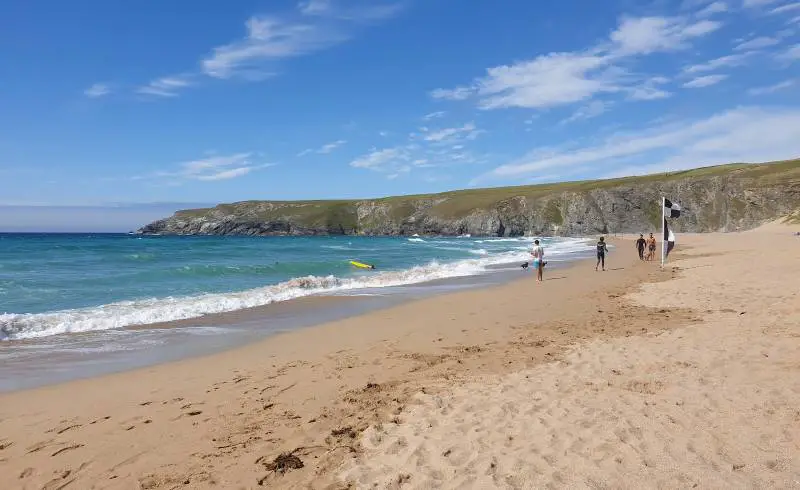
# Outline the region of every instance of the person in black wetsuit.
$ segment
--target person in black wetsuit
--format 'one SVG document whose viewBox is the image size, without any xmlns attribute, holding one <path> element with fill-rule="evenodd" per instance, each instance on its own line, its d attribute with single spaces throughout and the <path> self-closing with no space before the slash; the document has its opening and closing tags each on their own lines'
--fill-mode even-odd
<svg viewBox="0 0 800 490">
<path fill-rule="evenodd" d="M 600 237 L 599 241 L 597 243 L 597 259 L 596 272 L 602 263 L 602 270 L 605 271 L 604 260 L 605 254 L 608 250 L 605 242 L 604 237 Z"/>
<path fill-rule="evenodd" d="M 644 260 L 644 252 L 646 245 L 646 241 L 643 237 L 643 234 L 640 234 L 640 236 L 638 240 L 636 240 L 636 245 L 638 252 L 640 260 Z"/>
</svg>

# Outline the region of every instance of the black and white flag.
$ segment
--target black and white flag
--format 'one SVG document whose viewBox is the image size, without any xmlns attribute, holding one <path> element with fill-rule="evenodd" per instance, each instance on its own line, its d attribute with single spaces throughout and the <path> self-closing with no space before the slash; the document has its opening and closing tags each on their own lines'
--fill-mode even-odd
<svg viewBox="0 0 800 490">
<path fill-rule="evenodd" d="M 663 252 L 662 263 L 666 258 L 674 247 L 675 243 L 675 236 L 669 226 L 667 218 L 676 218 L 680 217 L 681 210 L 680 205 L 669 200 L 669 199 L 663 198 L 664 223 L 663 224 L 663 246 L 662 250 Z"/>
<path fill-rule="evenodd" d="M 663 199 L 664 213 L 665 218 L 676 218 L 680 217 L 681 208 L 678 204 L 671 201 L 665 198 Z"/>
<path fill-rule="evenodd" d="M 664 238 L 663 236 L 664 244 L 664 258 L 666 258 L 674 247 L 675 243 L 675 237 L 672 231 L 669 227 L 666 217 L 664 219 Z"/>
</svg>

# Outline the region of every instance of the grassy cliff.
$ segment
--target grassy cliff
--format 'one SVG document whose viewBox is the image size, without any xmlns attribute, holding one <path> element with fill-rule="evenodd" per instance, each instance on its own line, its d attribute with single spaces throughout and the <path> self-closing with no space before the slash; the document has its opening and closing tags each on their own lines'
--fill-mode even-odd
<svg viewBox="0 0 800 490">
<path fill-rule="evenodd" d="M 675 226 L 694 231 L 728 230 L 752 227 L 766 220 L 792 213 L 800 207 L 800 159 L 786 161 L 757 164 L 730 164 L 684 171 L 623 178 L 536 185 L 463 190 L 432 194 L 356 200 L 308 201 L 246 201 L 219 205 L 212 208 L 179 211 L 171 217 L 148 225 L 139 231 L 146 233 L 273 235 L 294 234 L 364 234 L 375 235 L 430 234 L 518 235 L 527 234 L 581 234 L 615 231 L 638 231 L 658 227 L 660 218 L 659 200 L 662 195 L 682 203 L 688 215 Z"/>
</svg>

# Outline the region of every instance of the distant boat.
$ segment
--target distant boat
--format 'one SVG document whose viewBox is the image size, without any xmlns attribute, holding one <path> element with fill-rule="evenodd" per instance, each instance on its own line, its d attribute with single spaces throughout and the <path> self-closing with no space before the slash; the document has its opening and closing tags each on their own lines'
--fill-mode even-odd
<svg viewBox="0 0 800 490">
<path fill-rule="evenodd" d="M 412 237 L 418 237 L 421 235 L 417 234 L 413 234 Z"/>
</svg>

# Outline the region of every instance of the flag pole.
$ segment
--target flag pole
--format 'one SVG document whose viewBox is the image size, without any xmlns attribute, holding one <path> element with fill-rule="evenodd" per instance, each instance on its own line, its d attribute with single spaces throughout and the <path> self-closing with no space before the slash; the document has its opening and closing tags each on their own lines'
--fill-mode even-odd
<svg viewBox="0 0 800 490">
<path fill-rule="evenodd" d="M 662 202 L 661 206 L 662 212 L 662 218 L 661 223 L 662 227 L 661 238 L 661 267 L 664 268 L 665 256 L 665 199 L 662 195 Z"/>
</svg>

